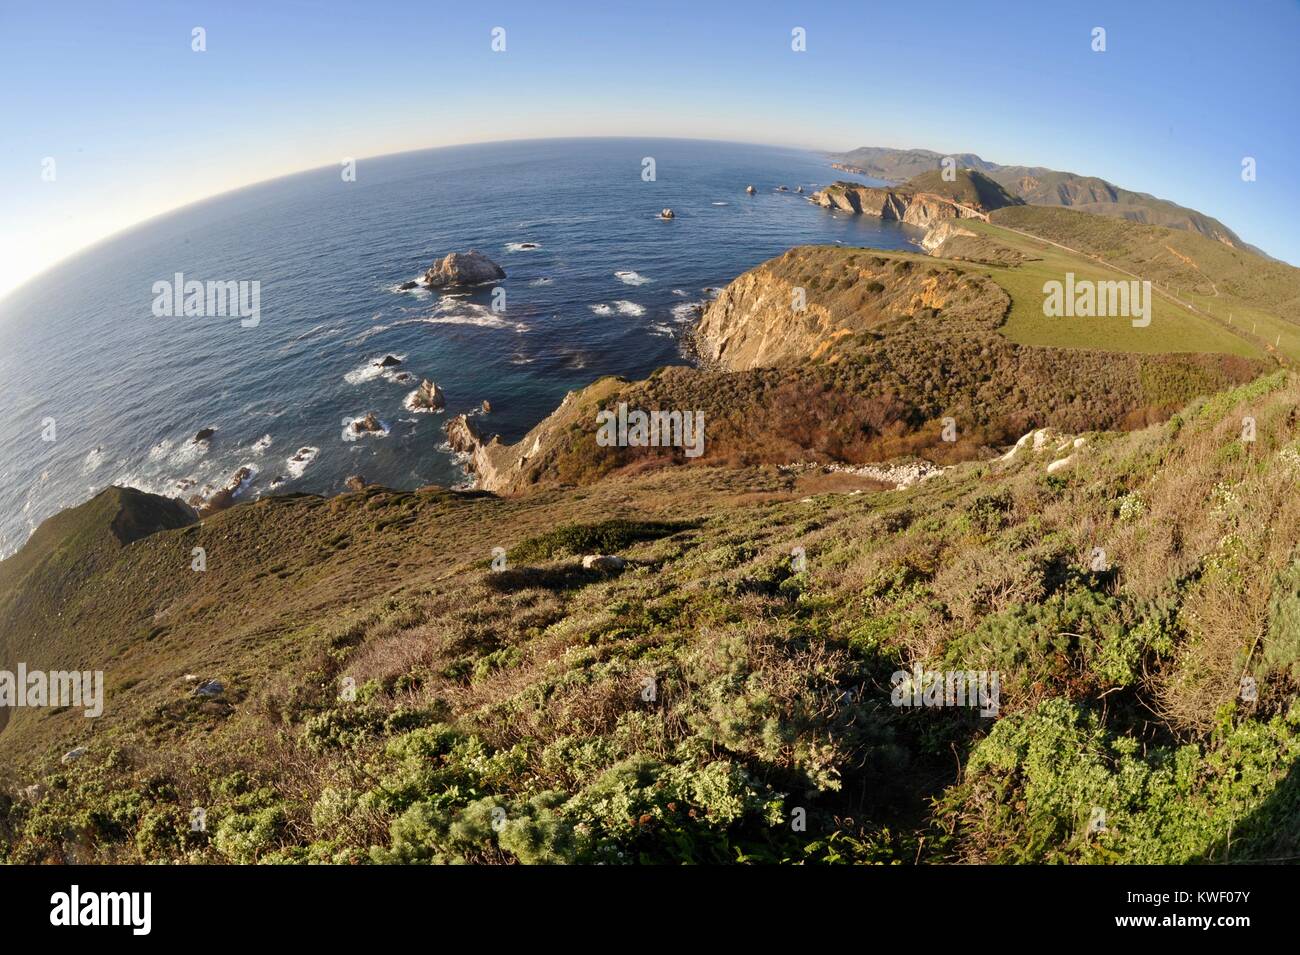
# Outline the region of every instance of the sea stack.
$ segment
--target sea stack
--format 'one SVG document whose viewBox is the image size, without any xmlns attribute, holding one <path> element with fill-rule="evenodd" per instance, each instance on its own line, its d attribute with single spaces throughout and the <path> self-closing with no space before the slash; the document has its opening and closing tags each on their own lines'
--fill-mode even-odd
<svg viewBox="0 0 1300 955">
<path fill-rule="evenodd" d="M 425 283 L 431 288 L 454 286 L 477 285 L 495 281 L 506 277 L 506 273 L 499 265 L 480 253 L 472 249 L 466 253 L 452 252 L 429 268 L 425 274 Z"/>
<path fill-rule="evenodd" d="M 418 389 L 412 396 L 410 402 L 411 407 L 432 411 L 440 410 L 445 407 L 445 400 L 443 392 L 435 382 L 424 379 Z"/>
</svg>

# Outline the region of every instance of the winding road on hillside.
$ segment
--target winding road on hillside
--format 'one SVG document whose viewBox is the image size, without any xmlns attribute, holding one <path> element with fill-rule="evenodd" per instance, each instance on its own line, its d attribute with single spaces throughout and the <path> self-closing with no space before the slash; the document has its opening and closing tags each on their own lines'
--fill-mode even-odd
<svg viewBox="0 0 1300 955">
<path fill-rule="evenodd" d="M 1268 353 L 1281 362 L 1284 358 L 1272 345 L 1240 328 L 1196 307 L 1152 280 L 1152 287 L 1165 298 L 1185 308 L 1192 313 L 1215 322 L 1238 337 L 1261 347 Z M 1107 268 L 1141 281 L 1150 281 L 1137 274 L 1091 253 L 1018 229 L 997 223 L 997 227 L 1029 239 L 1044 243 L 1082 257 L 1090 259 Z M 1216 298 L 1219 294 L 1216 284 L 1211 282 Z M 1199 272 L 1202 271 L 1192 261 L 1191 266 Z"/>
</svg>

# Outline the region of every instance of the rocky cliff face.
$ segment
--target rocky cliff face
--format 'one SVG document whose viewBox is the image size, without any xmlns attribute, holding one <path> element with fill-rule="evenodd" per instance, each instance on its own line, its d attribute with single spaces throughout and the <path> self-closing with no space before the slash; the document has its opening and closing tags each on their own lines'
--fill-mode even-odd
<svg viewBox="0 0 1300 955">
<path fill-rule="evenodd" d="M 445 427 L 449 444 L 453 450 L 466 456 L 466 468 L 474 475 L 478 489 L 499 493 L 513 493 L 529 488 L 558 456 L 570 450 L 575 441 L 587 440 L 594 446 L 596 429 L 595 416 L 602 401 L 629 383 L 624 379 L 606 376 L 583 389 L 568 392 L 558 407 L 515 444 L 505 444 L 498 435 L 484 436 L 475 416 L 460 414 L 448 421 Z"/>
<path fill-rule="evenodd" d="M 856 214 L 864 214 L 924 227 L 944 219 L 974 218 L 987 221 L 987 215 L 975 209 L 934 194 L 897 189 L 882 189 L 849 182 L 840 181 L 814 194 L 811 199 L 822 206 Z"/>
<path fill-rule="evenodd" d="M 932 255 L 940 255 L 940 250 L 944 243 L 955 237 L 974 237 L 976 233 L 956 225 L 950 220 L 945 220 L 930 228 L 921 241 L 922 248 Z"/>
<path fill-rule="evenodd" d="M 801 311 L 796 308 L 798 292 L 796 285 L 762 266 L 744 274 L 728 285 L 706 311 L 695 331 L 696 349 L 707 363 L 731 371 L 770 366 L 814 353 L 821 343 L 832 341 L 843 332 L 836 328 L 828 309 L 818 304 L 805 304 Z"/>
<path fill-rule="evenodd" d="M 1013 266 L 1026 261 L 1028 257 L 995 241 L 987 236 L 977 234 L 969 229 L 956 224 L 955 220 L 948 219 L 940 221 L 929 229 L 920 244 L 930 255 L 951 260 L 968 261 L 1004 266 Z"/>
<path fill-rule="evenodd" d="M 727 286 L 705 312 L 695 330 L 695 348 L 705 363 L 722 370 L 733 371 L 797 364 L 810 361 L 832 363 L 840 360 L 845 348 L 883 324 L 918 307 L 928 307 L 927 277 L 900 271 L 896 260 L 862 253 L 845 263 L 833 250 L 818 251 L 798 247 L 743 274 Z"/>
</svg>

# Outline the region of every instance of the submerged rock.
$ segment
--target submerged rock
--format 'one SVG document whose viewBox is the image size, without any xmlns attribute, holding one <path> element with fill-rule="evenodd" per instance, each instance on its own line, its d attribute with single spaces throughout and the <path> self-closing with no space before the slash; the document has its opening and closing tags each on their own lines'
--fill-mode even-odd
<svg viewBox="0 0 1300 955">
<path fill-rule="evenodd" d="M 210 427 L 206 427 L 201 429 L 197 432 L 192 440 L 196 443 L 205 442 L 209 441 L 215 433 L 215 429 Z"/>
<path fill-rule="evenodd" d="M 396 366 L 401 364 L 401 360 L 390 354 L 375 363 L 379 366 L 384 368 Z"/>
<path fill-rule="evenodd" d="M 505 277 L 506 273 L 499 265 L 480 253 L 472 249 L 464 253 L 452 252 L 429 268 L 425 274 L 426 284 L 432 288 L 461 285 L 474 285 L 495 281 Z"/>
<path fill-rule="evenodd" d="M 660 218 L 665 220 L 674 218 L 674 211 L 670 208 L 664 208 L 660 214 Z"/>
<path fill-rule="evenodd" d="M 417 281 L 412 280 L 401 283 L 398 287 L 398 291 L 409 291 L 418 288 L 419 284 Z"/>
</svg>

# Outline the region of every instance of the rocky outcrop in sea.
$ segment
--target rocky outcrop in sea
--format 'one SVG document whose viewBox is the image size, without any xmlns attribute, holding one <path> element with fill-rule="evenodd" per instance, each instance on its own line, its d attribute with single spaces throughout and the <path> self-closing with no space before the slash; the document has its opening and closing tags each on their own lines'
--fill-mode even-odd
<svg viewBox="0 0 1300 955">
<path fill-rule="evenodd" d="M 466 253 L 452 252 L 437 262 L 426 271 L 424 278 L 425 284 L 431 288 L 474 285 L 483 284 L 505 278 L 507 274 L 501 267 L 486 256 L 472 249 Z"/>
</svg>

